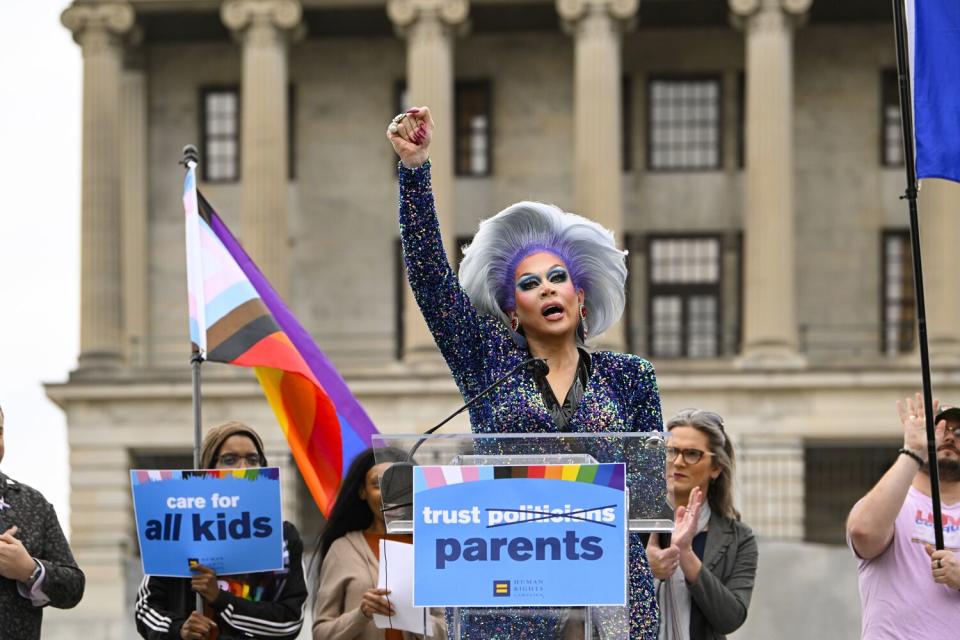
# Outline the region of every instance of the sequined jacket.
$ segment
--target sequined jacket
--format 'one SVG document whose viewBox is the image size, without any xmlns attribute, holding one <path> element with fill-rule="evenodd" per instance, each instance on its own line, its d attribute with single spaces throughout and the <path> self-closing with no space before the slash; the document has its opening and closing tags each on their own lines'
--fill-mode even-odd
<svg viewBox="0 0 960 640">
<path fill-rule="evenodd" d="M 243 638 L 293 639 L 298 636 L 303 625 L 305 604 L 307 593 L 302 563 L 303 543 L 295 526 L 286 520 L 283 524 L 283 548 L 284 569 L 278 571 L 219 577 L 220 591 L 218 596 L 208 607 L 206 614 L 217 624 L 220 640 L 233 640 Z M 146 575 L 143 579 L 138 590 L 134 613 L 138 634 L 149 640 L 179 640 L 181 628 L 195 607 L 196 593 L 191 590 L 189 578 L 158 577 Z"/>
<path fill-rule="evenodd" d="M 472 305 L 447 260 L 436 215 L 428 163 L 417 169 L 399 168 L 401 244 L 410 285 L 429 328 L 464 398 L 472 398 L 481 390 L 530 356 L 495 317 L 480 314 Z M 659 394 L 653 367 L 647 360 L 633 355 L 601 351 L 592 354 L 591 372 L 583 397 L 568 426 L 570 432 L 617 432 L 662 431 L 662 421 Z M 540 433 L 557 431 L 530 371 L 520 371 L 470 409 L 472 430 L 478 433 Z M 656 638 L 658 616 L 651 575 L 639 536 L 632 535 L 630 554 L 630 638 Z M 463 637 L 505 638 L 520 637 L 521 627 L 513 629 L 501 618 L 497 625 L 482 624 L 483 629 Z M 521 623 L 525 638 L 548 638 L 557 635 L 547 622 L 539 628 L 528 618 Z M 641 481 L 642 491 L 661 493 L 665 490 L 662 470 Z"/>
<path fill-rule="evenodd" d="M 16 482 L 0 472 L 0 533 L 14 526 L 18 527 L 17 538 L 22 542 L 28 553 L 42 564 L 42 579 L 33 590 L 27 591 L 21 583 L 0 576 L 0 637 L 4 640 L 32 640 L 40 638 L 43 606 L 48 605 L 59 608 L 72 608 L 81 600 L 85 585 L 85 576 L 76 564 L 53 507 L 41 493 L 30 487 Z"/>
</svg>

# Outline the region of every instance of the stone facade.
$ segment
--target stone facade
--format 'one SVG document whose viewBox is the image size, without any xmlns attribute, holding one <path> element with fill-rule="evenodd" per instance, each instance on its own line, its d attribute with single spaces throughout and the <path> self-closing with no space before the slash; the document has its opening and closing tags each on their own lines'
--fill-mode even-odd
<svg viewBox="0 0 960 640">
<path fill-rule="evenodd" d="M 292 309 L 338 366 L 382 432 L 420 432 L 458 405 L 459 397 L 398 282 L 395 163 L 383 131 L 396 107 L 398 82 L 406 80 L 414 100 L 438 107 L 437 175 L 447 245 L 472 234 L 479 220 L 520 199 L 541 199 L 591 215 L 632 240 L 630 325 L 605 339 L 647 354 L 646 239 L 657 234 L 707 232 L 723 236 L 724 356 L 704 360 L 655 358 L 666 416 L 689 405 L 710 408 L 724 415 L 742 454 L 739 496 L 744 519 L 769 539 L 798 541 L 804 538 L 804 445 L 809 441 L 894 442 L 899 430 L 892 403 L 921 386 L 916 352 L 888 357 L 880 349 L 881 232 L 907 226 L 902 169 L 880 166 L 880 71 L 895 66 L 889 18 L 864 8 L 862 20 L 840 22 L 814 2 L 731 1 L 729 15 L 704 0 L 687 17 L 671 18 L 666 2 L 443 0 L 337 1 L 78 0 L 64 13 L 64 24 L 76 33 L 85 59 L 81 364 L 66 383 L 48 384 L 48 394 L 67 413 L 71 453 L 72 544 L 88 578 L 87 594 L 78 610 L 49 616 L 49 638 L 67 637 L 80 619 L 96 638 L 132 638 L 131 590 L 138 573 L 127 470 L 141 456 L 186 451 L 192 435 L 179 151 L 201 137 L 200 96 L 204 87 L 238 86 L 243 100 L 242 181 L 201 185 L 206 196 L 286 293 Z M 670 74 L 720 77 L 722 156 L 719 168 L 707 171 L 647 171 L 648 80 Z M 960 343 L 954 307 L 960 302 L 945 240 L 958 237 L 957 186 L 929 184 L 921 192 L 935 389 L 938 396 L 960 402 Z M 319 517 L 300 485 L 282 436 L 252 376 L 218 365 L 205 365 L 204 425 L 239 417 L 263 433 L 270 458 L 286 469 L 285 507 L 308 541 L 314 539 Z M 453 169 L 453 83 L 480 79 L 491 82 L 492 173 L 482 177 L 455 176 Z M 293 127 L 295 177 L 260 166 L 286 165 L 285 124 Z M 632 170 L 620 172 L 622 132 L 629 131 Z M 754 623 L 748 637 L 787 637 Z M 121 167 L 97 161 L 116 146 Z M 749 132 L 744 147 L 747 167 L 740 167 L 739 132 Z M 855 604 L 857 593 L 844 589 L 834 600 Z M 402 337 L 406 357 L 395 357 Z M 406 307 L 402 333 L 397 315 Z M 825 336 L 828 348 L 811 346 Z"/>
</svg>

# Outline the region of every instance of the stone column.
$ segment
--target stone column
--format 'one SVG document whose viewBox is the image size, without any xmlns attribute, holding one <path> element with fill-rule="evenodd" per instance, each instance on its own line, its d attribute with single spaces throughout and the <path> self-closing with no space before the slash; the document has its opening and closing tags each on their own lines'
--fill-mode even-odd
<svg viewBox="0 0 960 640">
<path fill-rule="evenodd" d="M 953 255 L 957 239 L 960 238 L 960 185 L 946 180 L 928 179 L 922 181 L 918 203 L 920 214 L 925 301 L 930 359 L 932 366 L 957 366 L 960 362 L 960 324 L 956 321 L 960 314 L 960 286 L 957 281 Z"/>
<path fill-rule="evenodd" d="M 740 365 L 765 367 L 802 366 L 803 360 L 798 351 L 796 307 L 795 262 L 793 99 L 793 29 L 811 5 L 812 0 L 728 0 L 734 18 L 746 31 L 746 101 L 744 252 L 745 273 L 743 341 Z"/>
<path fill-rule="evenodd" d="M 622 95 L 621 33 L 634 20 L 640 0 L 557 0 L 556 7 L 567 29 L 574 37 L 574 199 L 576 211 L 595 220 L 615 233 L 618 241 L 623 242 L 622 125 Z M 624 327 L 618 324 L 607 331 L 601 340 L 604 345 L 620 350 L 624 345 Z"/>
<path fill-rule="evenodd" d="M 299 0 L 227 0 L 221 7 L 221 17 L 224 24 L 236 34 L 242 43 L 241 152 L 241 238 L 245 248 L 282 297 L 289 291 L 288 192 L 288 44 L 301 25 L 302 9 Z"/>
<path fill-rule="evenodd" d="M 142 367 L 146 365 L 146 354 L 148 295 L 148 236 L 147 121 L 147 80 L 140 52 L 130 56 L 121 81 L 121 152 L 122 164 L 121 187 L 122 271 L 122 290 L 126 360 L 129 366 Z"/>
<path fill-rule="evenodd" d="M 132 29 L 135 19 L 134 10 L 126 1 L 96 4 L 79 4 L 69 7 L 61 16 L 62 24 L 73 32 L 75 41 L 81 46 L 83 58 L 83 102 L 81 227 L 81 330 L 78 369 L 112 368 L 120 365 L 124 348 L 122 331 L 121 234 L 121 191 L 120 116 L 123 49 L 122 38 Z"/>
<path fill-rule="evenodd" d="M 387 12 L 397 31 L 407 42 L 407 85 L 409 100 L 413 105 L 429 107 L 436 126 L 430 148 L 433 190 L 443 238 L 448 257 L 455 256 L 454 225 L 455 216 L 454 205 L 455 168 L 454 147 L 455 125 L 454 100 L 454 41 L 457 29 L 465 26 L 469 11 L 469 0 L 388 0 Z M 434 344 L 411 293 L 408 287 L 404 309 L 404 340 L 406 356 L 416 358 L 418 354 L 434 353 Z"/>
</svg>

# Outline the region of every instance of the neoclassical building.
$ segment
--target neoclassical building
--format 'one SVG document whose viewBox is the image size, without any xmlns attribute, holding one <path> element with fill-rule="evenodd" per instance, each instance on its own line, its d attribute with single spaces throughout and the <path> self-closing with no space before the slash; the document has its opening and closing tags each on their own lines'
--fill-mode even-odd
<svg viewBox="0 0 960 640">
<path fill-rule="evenodd" d="M 889 3 L 853 0 L 75 0 L 61 16 L 83 53 L 83 110 L 81 352 L 67 381 L 47 384 L 47 393 L 67 414 L 70 451 L 73 548 L 88 577 L 87 594 L 77 611 L 49 617 L 50 637 L 74 637 L 79 624 L 90 638 L 132 638 L 131 605 L 139 568 L 127 469 L 189 465 L 192 425 L 180 156 L 183 144 L 196 144 L 201 152 L 201 188 L 346 379 L 382 432 L 419 432 L 438 420 L 461 401 L 404 284 L 396 224 L 396 160 L 383 134 L 390 117 L 407 105 L 430 105 L 437 125 L 432 152 L 434 186 L 448 252 L 454 259 L 481 219 L 520 199 L 541 199 L 587 215 L 612 229 L 631 254 L 626 318 L 599 342 L 651 358 L 659 374 L 665 415 L 690 405 L 718 410 L 739 446 L 739 496 L 744 517 L 765 539 L 811 548 L 812 543 L 841 544 L 845 512 L 892 460 L 899 431 L 893 402 L 920 387 L 906 208 L 892 27 Z M 960 187 L 929 180 L 920 192 L 930 341 L 936 395 L 960 402 L 960 295 L 950 256 L 960 229 Z M 311 541 L 320 522 L 263 396 L 248 371 L 204 365 L 203 424 L 242 418 L 264 433 L 272 462 L 284 468 L 286 514 Z"/>
</svg>

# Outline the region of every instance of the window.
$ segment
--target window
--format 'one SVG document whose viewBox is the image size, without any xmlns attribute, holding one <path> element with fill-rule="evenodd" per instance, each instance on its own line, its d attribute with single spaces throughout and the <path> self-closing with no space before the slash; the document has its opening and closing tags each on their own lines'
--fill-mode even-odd
<svg viewBox="0 0 960 640">
<path fill-rule="evenodd" d="M 694 78 L 650 78 L 648 89 L 648 150 L 647 165 L 649 170 L 699 170 L 720 169 L 722 165 L 721 132 L 721 82 L 719 76 Z"/>
<path fill-rule="evenodd" d="M 900 107 L 900 101 L 898 79 L 896 70 L 887 70 L 881 72 L 881 138 L 881 166 L 892 167 L 903 166 L 904 162 Z"/>
<path fill-rule="evenodd" d="M 457 82 L 455 92 L 455 119 L 456 127 L 455 138 L 456 174 L 463 176 L 486 176 L 491 174 L 491 100 L 490 83 L 486 81 Z"/>
<path fill-rule="evenodd" d="M 649 337 L 648 346 L 652 357 L 716 358 L 721 352 L 721 323 L 722 245 L 720 236 L 655 236 L 650 238 L 648 252 Z"/>
<path fill-rule="evenodd" d="M 240 118 L 239 95 L 237 87 L 208 88 L 201 91 L 201 130 L 202 144 L 200 165 L 203 180 L 210 182 L 230 182 L 239 180 L 240 168 L 240 147 L 239 140 Z"/>
<path fill-rule="evenodd" d="M 808 542 L 839 545 L 845 544 L 845 523 L 850 510 L 856 502 L 870 490 L 894 461 L 898 445 L 895 441 L 863 442 L 814 442 L 804 443 L 804 541 Z"/>
<path fill-rule="evenodd" d="M 881 349 L 884 354 L 893 355 L 911 351 L 914 346 L 915 335 L 914 330 L 915 307 L 912 253 L 909 230 L 885 230 L 882 235 L 882 260 L 881 297 L 882 303 L 881 314 Z"/>
</svg>

